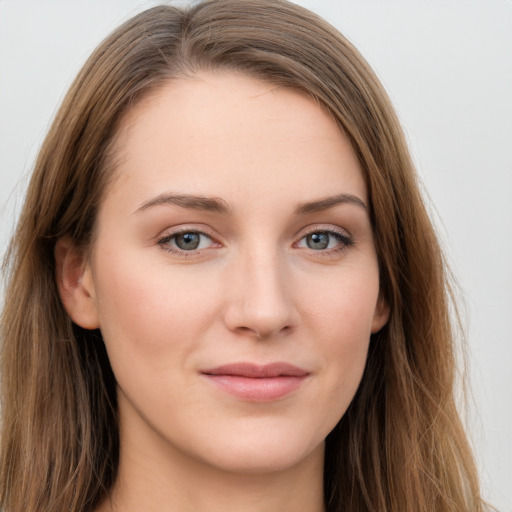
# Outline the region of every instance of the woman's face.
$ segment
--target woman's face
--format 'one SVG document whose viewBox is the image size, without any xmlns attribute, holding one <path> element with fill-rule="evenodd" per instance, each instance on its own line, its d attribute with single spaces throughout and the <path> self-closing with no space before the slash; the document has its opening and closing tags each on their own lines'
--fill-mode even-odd
<svg viewBox="0 0 512 512">
<path fill-rule="evenodd" d="M 275 470 L 290 467 L 323 450 L 324 439 L 343 415 L 356 392 L 365 364 L 370 335 L 387 321 L 387 307 L 379 298 L 379 273 L 369 214 L 367 192 L 361 169 L 349 143 L 333 121 L 313 100 L 298 92 L 257 81 L 239 74 L 218 72 L 174 80 L 135 106 L 123 120 L 118 139 L 119 165 L 99 211 L 95 241 L 80 283 L 86 289 L 89 311 L 100 328 L 117 381 L 122 447 L 144 447 L 145 453 L 179 454 L 216 468 L 239 471 Z M 72 317 L 80 324 L 80 312 Z"/>
</svg>

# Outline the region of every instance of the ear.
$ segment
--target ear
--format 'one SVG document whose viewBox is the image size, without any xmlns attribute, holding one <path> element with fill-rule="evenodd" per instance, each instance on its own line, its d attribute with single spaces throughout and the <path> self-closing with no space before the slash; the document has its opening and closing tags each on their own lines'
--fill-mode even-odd
<svg viewBox="0 0 512 512">
<path fill-rule="evenodd" d="M 372 323 L 371 329 L 371 333 L 374 334 L 378 332 L 387 322 L 389 318 L 390 312 L 390 308 L 387 302 L 379 292 L 379 295 L 376 306 Z"/>
<path fill-rule="evenodd" d="M 59 294 L 64 307 L 74 323 L 86 329 L 97 329 L 99 325 L 91 268 L 87 260 L 84 250 L 77 247 L 69 237 L 61 237 L 56 244 L 54 254 L 56 265 L 56 278 Z"/>
</svg>

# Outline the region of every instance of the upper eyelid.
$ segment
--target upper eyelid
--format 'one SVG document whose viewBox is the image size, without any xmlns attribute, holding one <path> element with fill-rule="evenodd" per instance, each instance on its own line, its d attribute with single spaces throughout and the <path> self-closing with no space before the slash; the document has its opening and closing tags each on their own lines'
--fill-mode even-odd
<svg viewBox="0 0 512 512">
<path fill-rule="evenodd" d="M 176 226 L 170 226 L 161 231 L 161 233 L 155 238 L 160 239 L 172 237 L 181 234 L 189 232 L 199 233 L 215 240 L 219 238 L 211 229 L 206 226 L 201 225 L 200 227 L 192 225 L 180 225 Z"/>
<path fill-rule="evenodd" d="M 185 230 L 181 231 L 177 231 L 166 234 L 159 237 L 158 238 L 159 241 L 165 240 L 169 240 L 183 234 L 190 233 L 196 233 L 200 235 L 204 236 L 214 241 L 213 237 L 207 233 L 201 231 L 195 230 Z"/>
<path fill-rule="evenodd" d="M 352 238 L 352 233 L 347 229 L 336 225 L 330 224 L 314 224 L 304 227 L 299 230 L 295 236 L 301 238 L 309 234 L 317 232 L 330 232 L 343 235 Z"/>
</svg>

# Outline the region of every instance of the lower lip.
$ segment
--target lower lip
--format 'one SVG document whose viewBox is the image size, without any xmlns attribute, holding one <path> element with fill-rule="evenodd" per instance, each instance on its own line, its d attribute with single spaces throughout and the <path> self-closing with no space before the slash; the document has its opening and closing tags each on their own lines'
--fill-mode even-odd
<svg viewBox="0 0 512 512">
<path fill-rule="evenodd" d="M 282 398 L 298 389 L 307 377 L 307 375 L 301 376 L 282 376 L 266 378 L 252 378 L 240 376 L 228 375 L 219 375 L 203 374 L 207 379 L 222 390 L 237 397 L 248 401 L 261 402 L 267 402 L 276 400 Z"/>
</svg>

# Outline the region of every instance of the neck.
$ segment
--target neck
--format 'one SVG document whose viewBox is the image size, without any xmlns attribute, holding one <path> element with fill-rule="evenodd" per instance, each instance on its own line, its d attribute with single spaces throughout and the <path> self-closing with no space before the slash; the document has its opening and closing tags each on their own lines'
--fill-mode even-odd
<svg viewBox="0 0 512 512">
<path fill-rule="evenodd" d="M 278 471 L 242 474 L 232 473 L 203 465 L 199 462 L 176 457 L 173 461 L 140 460 L 134 459 L 130 456 L 121 456 L 118 479 L 111 495 L 99 508 L 98 512 L 133 512 L 142 510 L 149 512 L 193 511 L 198 512 L 227 512 L 243 510 L 245 512 L 323 512 L 323 455 L 312 453 L 310 459 L 297 466 Z"/>
<path fill-rule="evenodd" d="M 212 466 L 172 447 L 165 442 L 159 443 L 153 438 L 127 432 L 121 427 L 121 447 L 118 476 L 113 491 L 95 512 L 165 512 L 178 511 L 211 512 L 307 512 L 324 512 L 323 493 L 323 471 L 324 445 L 319 446 L 295 465 L 277 470 L 245 472 L 231 471 Z"/>
</svg>

